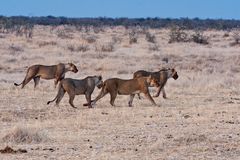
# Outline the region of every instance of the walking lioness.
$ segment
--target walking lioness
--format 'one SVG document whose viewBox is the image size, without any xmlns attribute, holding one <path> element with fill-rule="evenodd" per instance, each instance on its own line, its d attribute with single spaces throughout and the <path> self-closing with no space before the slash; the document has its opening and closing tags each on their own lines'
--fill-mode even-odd
<svg viewBox="0 0 240 160">
<path fill-rule="evenodd" d="M 66 72 L 71 71 L 75 73 L 79 72 L 78 71 L 77 67 L 73 64 L 72 63 L 68 63 L 64 64 L 65 63 L 58 63 L 60 64 L 50 66 L 40 65 L 33 65 L 28 68 L 27 71 L 26 75 L 24 79 L 21 84 L 14 83 L 15 86 L 23 85 L 20 87 L 22 88 L 29 82 L 33 79 L 34 79 L 34 87 L 35 89 L 41 79 L 39 78 L 46 79 L 55 79 L 54 83 L 56 88 L 57 83 L 61 80 L 64 79 L 65 75 Z"/>
<path fill-rule="evenodd" d="M 69 97 L 69 104 L 74 108 L 76 108 L 73 103 L 73 101 L 75 97 L 75 95 L 79 95 L 84 94 L 88 103 L 87 104 L 89 108 L 92 108 L 91 103 L 91 95 L 94 90 L 94 89 L 96 85 L 99 89 L 102 85 L 103 81 L 101 76 L 89 76 L 85 78 L 80 80 L 76 79 L 67 78 L 60 81 L 59 89 L 57 94 L 55 98 L 52 100 L 47 102 L 47 104 L 49 104 L 54 101 L 56 100 L 56 104 L 58 105 L 66 92 L 68 93 Z"/>
<path fill-rule="evenodd" d="M 128 103 L 131 108 L 132 104 L 133 98 L 136 93 L 144 93 L 145 96 L 150 100 L 153 105 L 157 105 L 156 104 L 149 93 L 148 86 L 153 86 L 158 87 L 159 85 L 158 80 L 150 75 L 149 77 L 142 77 L 134 79 L 125 80 L 117 78 L 112 78 L 104 81 L 101 91 L 94 101 L 92 101 L 92 104 L 94 104 L 108 93 L 110 93 L 110 104 L 113 106 L 115 106 L 114 102 L 116 98 L 117 94 L 122 95 L 130 95 L 130 99 Z M 89 104 L 84 104 L 84 106 L 87 105 Z"/>
<path fill-rule="evenodd" d="M 150 72 L 142 70 L 136 71 L 133 76 L 133 78 L 136 78 L 146 76 L 152 75 L 152 76 L 157 78 L 160 85 L 157 92 L 153 97 L 158 97 L 162 89 L 163 94 L 163 98 L 166 98 L 166 94 L 164 88 L 165 85 L 168 79 L 172 77 L 172 78 L 176 80 L 177 78 L 178 80 L 178 75 L 176 70 L 173 68 L 164 68 L 162 69 L 157 72 Z M 138 93 L 138 95 L 140 99 L 140 95 Z"/>
</svg>

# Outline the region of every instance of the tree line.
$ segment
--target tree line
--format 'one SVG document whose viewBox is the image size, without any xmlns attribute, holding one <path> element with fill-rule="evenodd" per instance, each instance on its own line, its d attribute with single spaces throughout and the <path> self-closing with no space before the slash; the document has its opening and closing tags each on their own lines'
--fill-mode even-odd
<svg viewBox="0 0 240 160">
<path fill-rule="evenodd" d="M 49 25 L 53 26 L 62 25 L 87 26 L 101 27 L 106 26 L 117 26 L 132 27 L 137 26 L 151 28 L 171 28 L 172 26 L 176 26 L 180 27 L 184 29 L 193 29 L 204 30 L 208 29 L 225 30 L 229 30 L 237 28 L 240 28 L 240 20 L 236 20 L 232 19 L 233 20 L 217 19 L 202 19 L 196 18 L 192 19 L 188 18 L 181 18 L 177 19 L 171 18 L 157 18 L 159 17 L 153 18 L 109 18 L 105 17 L 93 18 L 78 18 L 56 17 L 52 16 L 40 17 L 15 16 L 10 17 L 0 16 L 0 29 L 9 29 L 13 28 L 17 26 L 24 26 L 31 27 L 35 25 Z"/>
</svg>

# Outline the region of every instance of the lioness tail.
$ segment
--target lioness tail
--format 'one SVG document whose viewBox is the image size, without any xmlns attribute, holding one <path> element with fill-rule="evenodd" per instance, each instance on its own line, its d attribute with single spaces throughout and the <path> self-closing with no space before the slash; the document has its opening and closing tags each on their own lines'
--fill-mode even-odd
<svg viewBox="0 0 240 160">
<path fill-rule="evenodd" d="M 16 86 L 20 86 L 22 83 L 19 84 L 15 83 L 13 84 Z"/>
</svg>

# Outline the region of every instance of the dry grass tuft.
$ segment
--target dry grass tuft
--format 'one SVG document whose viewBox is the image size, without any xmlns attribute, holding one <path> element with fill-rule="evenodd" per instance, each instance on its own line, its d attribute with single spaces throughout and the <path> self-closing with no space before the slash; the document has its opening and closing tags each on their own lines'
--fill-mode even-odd
<svg viewBox="0 0 240 160">
<path fill-rule="evenodd" d="M 96 42 L 97 38 L 97 36 L 92 36 L 94 35 L 90 36 L 84 36 L 83 38 L 87 43 L 91 44 Z"/>
<path fill-rule="evenodd" d="M 152 51 L 159 51 L 159 45 L 157 44 L 149 44 L 149 50 Z"/>
<path fill-rule="evenodd" d="M 105 44 L 101 44 L 95 45 L 95 51 L 98 52 L 113 52 L 114 50 L 114 43 L 113 42 L 109 42 Z"/>
<path fill-rule="evenodd" d="M 57 32 L 57 36 L 62 39 L 73 39 L 73 34 L 69 33 L 65 33 L 67 32 L 64 30 L 58 30 Z"/>
<path fill-rule="evenodd" d="M 81 44 L 77 46 L 71 44 L 67 46 L 67 49 L 71 51 L 72 52 L 85 52 L 89 50 L 89 46 L 85 44 Z"/>
<path fill-rule="evenodd" d="M 240 46 L 240 34 L 237 32 L 232 33 L 235 35 L 233 35 L 234 41 L 235 42 L 230 43 L 230 46 Z"/>
<path fill-rule="evenodd" d="M 9 50 L 11 50 L 13 52 L 23 52 L 24 50 L 22 47 L 18 46 L 12 44 L 12 45 L 9 46 Z"/>
<path fill-rule="evenodd" d="M 129 32 L 129 44 L 137 43 L 138 39 L 138 36 L 136 31 L 132 30 L 133 31 Z"/>
<path fill-rule="evenodd" d="M 42 41 L 44 42 L 40 42 L 38 43 L 39 47 L 50 46 L 56 46 L 57 44 L 57 42 L 53 41 Z"/>
<path fill-rule="evenodd" d="M 9 133 L 5 135 L 2 139 L 3 142 L 18 143 L 38 143 L 46 141 L 48 138 L 42 133 L 34 129 L 30 128 L 16 127 Z"/>
<path fill-rule="evenodd" d="M 126 74 L 130 73 L 126 70 L 121 70 L 117 71 L 117 74 Z"/>
<path fill-rule="evenodd" d="M 145 38 L 148 42 L 152 43 L 156 43 L 156 39 L 155 35 L 151 34 L 150 32 L 146 32 L 146 34 Z"/>
</svg>

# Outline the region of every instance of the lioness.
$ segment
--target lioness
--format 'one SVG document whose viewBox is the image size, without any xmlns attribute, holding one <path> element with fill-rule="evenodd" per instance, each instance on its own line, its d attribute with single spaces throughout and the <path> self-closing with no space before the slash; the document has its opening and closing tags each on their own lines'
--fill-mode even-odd
<svg viewBox="0 0 240 160">
<path fill-rule="evenodd" d="M 164 68 L 156 72 L 150 72 L 142 70 L 136 71 L 133 76 L 133 78 L 144 77 L 142 76 L 147 76 L 151 75 L 157 78 L 160 85 L 157 92 L 153 97 L 158 97 L 162 89 L 163 94 L 163 98 L 166 98 L 166 94 L 164 88 L 165 85 L 168 79 L 172 77 L 172 78 L 176 80 L 177 78 L 178 80 L 178 75 L 176 70 L 173 68 Z M 140 99 L 140 95 L 138 94 L 139 99 Z"/>
<path fill-rule="evenodd" d="M 34 87 L 35 89 L 41 79 L 39 78 L 46 79 L 55 79 L 54 83 L 56 88 L 57 83 L 61 80 L 64 79 L 65 75 L 66 72 L 71 71 L 75 73 L 79 72 L 78 71 L 77 67 L 73 64 L 72 63 L 68 63 L 64 64 L 65 63 L 58 63 L 60 64 L 50 66 L 40 65 L 34 65 L 30 66 L 27 70 L 27 73 L 24 79 L 21 84 L 14 83 L 15 86 L 18 86 L 22 84 L 21 88 L 23 88 L 27 83 L 33 79 L 34 79 Z"/>
<path fill-rule="evenodd" d="M 102 85 L 103 81 L 101 76 L 89 76 L 85 78 L 80 80 L 76 79 L 67 78 L 60 81 L 59 88 L 58 92 L 56 96 L 53 100 L 47 102 L 47 104 L 49 104 L 54 101 L 56 100 L 56 105 L 58 105 L 66 92 L 68 93 L 69 97 L 69 104 L 74 108 L 76 108 L 73 103 L 73 101 L 75 97 L 75 95 L 78 95 L 85 94 L 86 99 L 88 103 L 88 107 L 91 108 L 92 108 L 91 103 L 91 95 L 94 90 L 94 89 L 96 85 L 99 89 Z"/>
<path fill-rule="evenodd" d="M 136 93 L 144 93 L 145 96 L 150 100 L 153 105 L 157 105 L 156 104 L 149 93 L 148 86 L 153 86 L 158 87 L 159 85 L 158 80 L 150 75 L 149 77 L 141 77 L 133 79 L 125 80 L 117 78 L 113 78 L 105 80 L 103 84 L 102 89 L 98 96 L 97 96 L 95 100 L 92 101 L 92 104 L 94 104 L 108 93 L 110 93 L 110 104 L 113 106 L 115 106 L 114 102 L 116 98 L 117 94 L 122 95 L 130 95 L 130 99 L 128 103 L 129 107 L 133 106 L 132 105 L 133 98 Z M 88 105 L 89 104 L 84 104 L 84 106 Z"/>
</svg>

